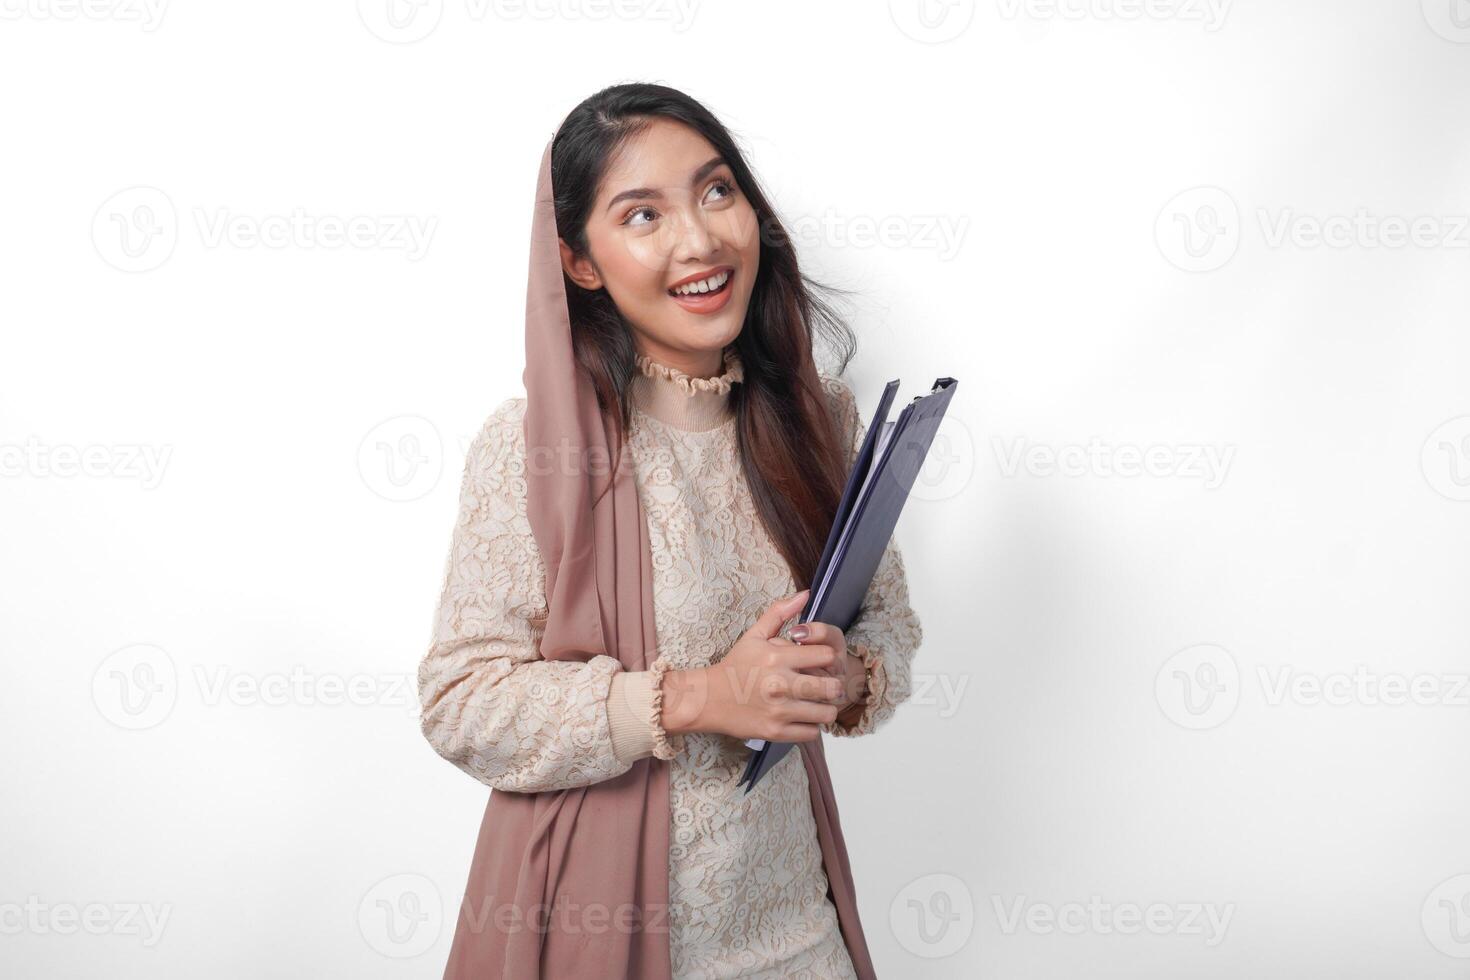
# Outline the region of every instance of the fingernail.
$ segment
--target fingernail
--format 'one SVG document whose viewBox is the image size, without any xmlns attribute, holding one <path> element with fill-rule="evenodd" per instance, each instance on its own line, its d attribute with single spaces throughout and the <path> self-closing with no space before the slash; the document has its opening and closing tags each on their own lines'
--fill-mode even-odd
<svg viewBox="0 0 1470 980">
<path fill-rule="evenodd" d="M 809 634 L 809 629 L 807 625 L 802 624 L 796 626 L 791 629 L 789 634 L 792 639 L 798 641 L 806 639 Z"/>
</svg>

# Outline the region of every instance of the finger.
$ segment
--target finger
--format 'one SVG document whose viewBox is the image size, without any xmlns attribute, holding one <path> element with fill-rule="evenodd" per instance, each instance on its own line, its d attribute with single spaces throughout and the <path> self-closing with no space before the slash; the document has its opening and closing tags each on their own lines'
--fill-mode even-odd
<svg viewBox="0 0 1470 980">
<path fill-rule="evenodd" d="M 796 674 L 792 680 L 790 690 L 795 699 L 816 703 L 841 704 L 845 699 L 845 692 L 842 680 L 836 677 L 805 674 Z"/>
<path fill-rule="evenodd" d="M 750 628 L 758 636 L 768 639 L 775 637 L 786 620 L 799 613 L 804 606 L 810 590 L 808 589 L 771 603 Z"/>
<path fill-rule="evenodd" d="M 802 701 L 796 701 L 788 704 L 783 712 L 786 723 L 809 724 L 817 725 L 830 723 L 835 720 L 840 711 L 834 703 Z"/>
<path fill-rule="evenodd" d="M 799 670 L 815 668 L 828 669 L 837 665 L 837 652 L 832 647 L 821 644 L 796 644 L 788 651 L 782 651 L 782 655 L 790 669 Z"/>
<path fill-rule="evenodd" d="M 795 743 L 815 741 L 821 734 L 819 726 L 812 724 L 790 724 L 782 726 L 776 741 Z"/>
<path fill-rule="evenodd" d="M 799 644 L 824 644 L 844 652 L 846 648 L 845 634 L 842 630 L 831 624 L 813 621 L 799 625 L 807 628 L 804 636 L 794 637 Z M 793 627 L 792 633 L 796 632 L 799 627 Z"/>
</svg>

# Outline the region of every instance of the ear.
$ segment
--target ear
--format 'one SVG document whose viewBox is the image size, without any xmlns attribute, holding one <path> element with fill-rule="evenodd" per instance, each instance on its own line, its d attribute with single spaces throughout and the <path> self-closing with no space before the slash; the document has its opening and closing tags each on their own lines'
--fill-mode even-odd
<svg viewBox="0 0 1470 980">
<path fill-rule="evenodd" d="M 590 291 L 602 288 L 601 277 L 589 256 L 576 257 L 566 242 L 558 238 L 562 265 L 567 276 L 577 285 Z"/>
</svg>

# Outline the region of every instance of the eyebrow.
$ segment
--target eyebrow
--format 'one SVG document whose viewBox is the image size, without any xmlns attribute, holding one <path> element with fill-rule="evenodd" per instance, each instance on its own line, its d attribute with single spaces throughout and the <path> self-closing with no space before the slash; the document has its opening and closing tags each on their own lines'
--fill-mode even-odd
<svg viewBox="0 0 1470 980">
<path fill-rule="evenodd" d="M 609 201 L 606 210 L 610 210 L 621 201 L 632 199 L 662 199 L 663 195 L 661 191 L 653 188 L 635 188 L 620 192 Z M 716 168 L 725 163 L 723 157 L 717 156 L 712 158 L 694 171 L 691 180 L 691 185 L 696 184 Z"/>
</svg>

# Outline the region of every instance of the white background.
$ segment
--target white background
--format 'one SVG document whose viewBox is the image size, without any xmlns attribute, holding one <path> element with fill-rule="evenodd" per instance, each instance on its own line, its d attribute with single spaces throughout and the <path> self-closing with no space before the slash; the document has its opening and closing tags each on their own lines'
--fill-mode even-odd
<svg viewBox="0 0 1470 980">
<path fill-rule="evenodd" d="M 961 380 L 941 446 L 898 530 L 924 631 L 913 700 L 875 737 L 828 743 L 870 946 L 883 977 L 1462 977 L 1470 967 L 1467 588 L 1470 583 L 1470 126 L 1470 6 L 1462 2 L 1099 0 L 825 4 L 639 1 L 616 7 L 431 0 L 391 22 L 384 4 L 0 1 L 1 163 L 0 732 L 0 970 L 12 977 L 438 977 L 487 790 L 435 756 L 417 732 L 412 675 L 427 645 L 467 441 L 498 402 L 519 392 L 530 201 L 542 147 L 565 112 L 602 85 L 661 80 L 700 98 L 737 133 L 817 277 L 861 291 L 851 311 L 862 349 L 848 376 L 867 412 L 891 376 L 915 395 L 944 373 Z M 330 225 L 357 218 L 364 238 L 338 245 Z"/>
</svg>

